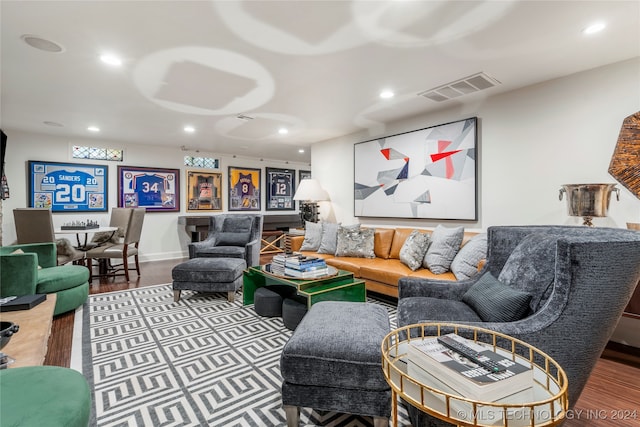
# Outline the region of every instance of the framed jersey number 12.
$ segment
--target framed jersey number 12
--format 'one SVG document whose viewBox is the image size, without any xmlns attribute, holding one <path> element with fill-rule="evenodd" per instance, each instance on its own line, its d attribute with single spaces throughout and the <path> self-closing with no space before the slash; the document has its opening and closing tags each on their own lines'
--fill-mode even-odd
<svg viewBox="0 0 640 427">
<path fill-rule="evenodd" d="M 179 169 L 166 169 L 143 167 L 118 166 L 118 207 L 144 207 L 147 211 L 172 212 L 176 212 L 180 210 L 179 198 Z"/>
<path fill-rule="evenodd" d="M 266 188 L 266 210 L 295 210 L 295 203 L 293 199 L 295 188 L 295 170 L 289 169 L 272 168 L 266 167 L 266 179 L 267 183 Z"/>
</svg>

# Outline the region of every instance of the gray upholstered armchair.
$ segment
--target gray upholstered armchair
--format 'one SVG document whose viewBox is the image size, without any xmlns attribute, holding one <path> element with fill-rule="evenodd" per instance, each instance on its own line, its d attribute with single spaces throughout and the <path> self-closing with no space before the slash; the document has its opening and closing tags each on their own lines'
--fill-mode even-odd
<svg viewBox="0 0 640 427">
<path fill-rule="evenodd" d="M 640 232 L 623 229 L 562 226 L 503 226 L 488 228 L 488 247 L 487 262 L 481 274 L 471 279 L 454 283 L 415 278 L 404 278 L 399 281 L 398 322 L 400 326 L 430 321 L 448 321 L 476 325 L 515 337 L 535 346 L 553 357 L 564 369 L 568 378 L 569 406 L 573 407 L 580 395 L 595 364 L 611 335 L 640 278 Z M 507 285 L 515 298 L 508 304 L 500 304 L 501 297 L 494 291 L 483 294 L 467 292 L 473 285 L 476 290 L 483 287 L 488 282 L 487 289 L 496 284 Z M 414 408 L 410 408 L 414 426 L 437 425 L 441 423 Z M 528 294 L 521 311 L 517 314 L 517 299 L 523 295 L 517 291 Z M 511 311 L 504 309 L 508 305 Z"/>
<path fill-rule="evenodd" d="M 260 253 L 263 218 L 260 214 L 244 214 L 219 214 L 210 216 L 209 233 L 205 241 L 189 243 L 189 258 L 209 257 L 222 258 L 244 258 L 248 266 L 255 266 L 260 264 Z"/>
</svg>

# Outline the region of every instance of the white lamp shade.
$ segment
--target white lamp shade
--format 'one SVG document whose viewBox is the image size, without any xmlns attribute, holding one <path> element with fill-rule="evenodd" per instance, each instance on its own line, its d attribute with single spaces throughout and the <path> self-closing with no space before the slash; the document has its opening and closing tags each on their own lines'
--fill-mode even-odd
<svg viewBox="0 0 640 427">
<path fill-rule="evenodd" d="M 328 194 L 320 185 L 317 180 L 313 179 L 303 179 L 300 183 L 294 196 L 294 200 L 299 201 L 324 201 L 329 200 Z"/>
</svg>

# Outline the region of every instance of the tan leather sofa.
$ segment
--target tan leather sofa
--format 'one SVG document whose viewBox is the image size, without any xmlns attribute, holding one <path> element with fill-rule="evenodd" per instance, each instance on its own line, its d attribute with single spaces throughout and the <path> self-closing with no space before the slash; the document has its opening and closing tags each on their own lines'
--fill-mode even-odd
<svg viewBox="0 0 640 427">
<path fill-rule="evenodd" d="M 399 260 L 399 254 L 404 242 L 414 229 L 408 228 L 398 228 L 394 229 L 382 228 L 376 228 L 374 235 L 374 246 L 375 258 L 338 257 L 328 254 L 319 254 L 315 252 L 299 251 L 305 236 L 290 236 L 291 250 L 307 255 L 325 258 L 327 264 L 342 270 L 351 271 L 356 278 L 365 280 L 367 290 L 398 298 L 398 280 L 403 277 L 411 276 L 455 281 L 456 277 L 451 271 L 441 274 L 434 274 L 428 268 L 423 268 L 413 271 Z M 471 238 L 479 233 L 465 231 L 461 248 Z M 419 230 L 430 234 L 431 230 Z"/>
</svg>

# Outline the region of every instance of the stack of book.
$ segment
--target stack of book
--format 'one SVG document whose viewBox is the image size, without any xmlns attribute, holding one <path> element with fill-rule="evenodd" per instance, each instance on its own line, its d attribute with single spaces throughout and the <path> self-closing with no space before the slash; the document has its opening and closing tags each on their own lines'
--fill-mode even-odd
<svg viewBox="0 0 640 427">
<path fill-rule="evenodd" d="M 271 261 L 270 268 L 270 272 L 273 274 L 283 276 L 285 275 L 285 264 L 287 259 L 298 258 L 301 254 L 297 254 L 278 254 L 273 256 Z"/>
<path fill-rule="evenodd" d="M 285 275 L 297 278 L 308 279 L 326 276 L 328 273 L 328 267 L 323 258 L 299 255 L 295 257 L 287 257 L 285 260 Z"/>
</svg>

